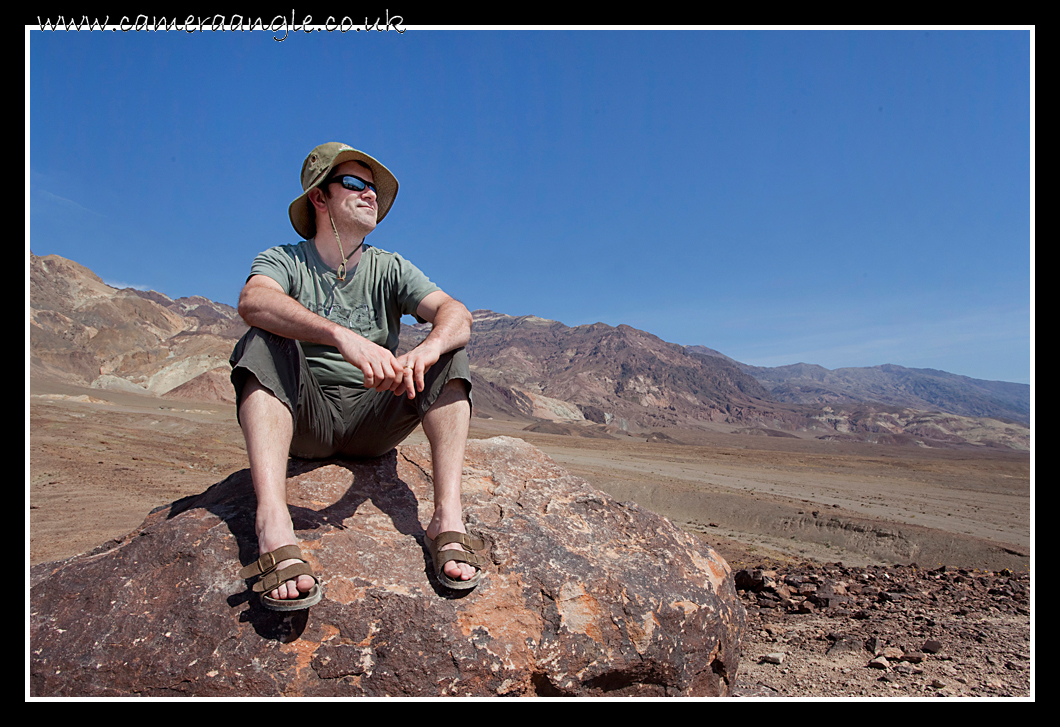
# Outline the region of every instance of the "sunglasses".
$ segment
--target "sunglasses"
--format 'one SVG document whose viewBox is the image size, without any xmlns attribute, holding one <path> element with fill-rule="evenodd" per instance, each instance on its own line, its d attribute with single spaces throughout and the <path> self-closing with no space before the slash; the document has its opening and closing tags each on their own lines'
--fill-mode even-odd
<svg viewBox="0 0 1060 727">
<path fill-rule="evenodd" d="M 333 183 L 340 183 L 345 189 L 358 192 L 362 192 L 367 188 L 378 194 L 378 192 L 374 184 L 354 175 L 348 174 L 334 177 L 330 179 L 326 182 L 327 186 Z"/>
</svg>

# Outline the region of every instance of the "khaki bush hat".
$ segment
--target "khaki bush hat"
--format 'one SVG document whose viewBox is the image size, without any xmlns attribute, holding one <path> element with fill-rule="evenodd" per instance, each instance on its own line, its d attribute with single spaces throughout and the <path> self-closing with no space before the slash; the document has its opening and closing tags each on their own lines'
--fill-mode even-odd
<svg viewBox="0 0 1060 727">
<path fill-rule="evenodd" d="M 289 205 L 289 216 L 294 228 L 303 239 L 309 239 L 315 235 L 315 217 L 308 199 L 308 192 L 328 178 L 334 168 L 347 161 L 359 161 L 368 166 L 373 172 L 374 185 L 377 191 L 377 222 L 381 222 L 389 211 L 398 191 L 398 181 L 388 169 L 374 158 L 345 144 L 334 142 L 330 142 L 318 146 L 308 155 L 303 164 L 301 175 L 302 194 Z"/>
</svg>

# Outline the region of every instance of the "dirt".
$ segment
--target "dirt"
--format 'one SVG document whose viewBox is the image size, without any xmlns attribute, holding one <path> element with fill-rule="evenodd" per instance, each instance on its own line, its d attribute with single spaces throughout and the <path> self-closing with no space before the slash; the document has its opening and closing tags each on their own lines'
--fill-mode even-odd
<svg viewBox="0 0 1060 727">
<path fill-rule="evenodd" d="M 1030 574 L 944 567 L 928 571 L 915 565 L 854 567 L 806 562 L 737 571 L 736 578 L 748 612 L 751 638 L 742 651 L 736 696 L 819 697 L 1026 697 L 1031 695 Z"/>
<path fill-rule="evenodd" d="M 755 552 L 779 551 L 797 557 L 864 565 L 920 562 L 986 568 L 1030 569 L 1031 504 L 1029 455 L 1025 452 L 991 449 L 932 449 L 799 439 L 684 432 L 671 435 L 700 440 L 693 446 L 644 441 L 647 437 L 630 437 L 614 442 L 522 432 L 518 435 L 542 449 L 564 467 L 620 500 L 630 499 L 713 541 L 735 541 Z M 484 421 L 478 427 L 510 435 L 511 424 Z"/>
<path fill-rule="evenodd" d="M 1030 648 L 1032 508 L 1030 456 L 1025 452 L 991 449 L 927 449 L 703 432 L 666 431 L 667 437 L 621 436 L 615 441 L 521 431 L 525 424 L 475 418 L 471 437 L 517 436 L 537 446 L 569 470 L 620 500 L 634 500 L 703 538 L 725 557 L 735 572 L 771 571 L 785 601 L 773 601 L 776 591 L 744 589 L 750 627 L 741 662 L 737 693 L 747 696 L 1029 696 L 1032 688 Z M 160 399 L 30 380 L 28 466 L 30 565 L 79 554 L 137 527 L 151 509 L 205 489 L 247 464 L 233 405 Z M 802 593 L 784 595 L 785 578 L 841 584 L 850 600 L 839 606 L 813 610 Z M 900 660 L 894 649 L 913 653 L 930 639 L 942 642 L 944 649 L 915 663 Z M 878 583 L 901 582 L 908 596 L 881 600 Z M 878 649 L 891 648 L 887 667 L 869 666 Z M 781 652 L 779 665 L 764 658 Z"/>
</svg>

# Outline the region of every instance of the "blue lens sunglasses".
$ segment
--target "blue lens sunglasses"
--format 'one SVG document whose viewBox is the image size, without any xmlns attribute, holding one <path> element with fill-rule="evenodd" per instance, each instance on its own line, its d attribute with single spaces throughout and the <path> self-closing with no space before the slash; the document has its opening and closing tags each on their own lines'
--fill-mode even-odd
<svg viewBox="0 0 1060 727">
<path fill-rule="evenodd" d="M 333 183 L 340 183 L 345 189 L 358 192 L 362 192 L 367 188 L 378 194 L 375 185 L 361 178 L 351 174 L 337 176 L 330 179 L 326 182 L 327 186 Z"/>
</svg>

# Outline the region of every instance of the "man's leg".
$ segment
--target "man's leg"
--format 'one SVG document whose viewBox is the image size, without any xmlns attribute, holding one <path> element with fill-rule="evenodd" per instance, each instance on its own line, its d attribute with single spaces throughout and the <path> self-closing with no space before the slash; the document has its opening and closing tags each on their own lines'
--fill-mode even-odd
<svg viewBox="0 0 1060 727">
<path fill-rule="evenodd" d="M 255 525 L 261 555 L 285 545 L 298 544 L 286 499 L 286 473 L 289 450 L 293 434 L 293 418 L 286 405 L 250 375 L 244 385 L 239 419 L 244 435 L 257 502 L 256 520 Z M 315 580 L 303 574 L 297 580 L 284 583 L 268 595 L 276 599 L 296 598 L 312 589 Z M 278 568 L 284 568 L 300 561 L 288 560 L 280 563 Z"/>
<path fill-rule="evenodd" d="M 425 415 L 422 422 L 423 429 L 430 443 L 432 454 L 435 510 L 431 521 L 426 530 L 426 535 L 433 540 L 442 532 L 452 531 L 466 533 L 462 519 L 461 486 L 465 450 L 469 429 L 471 409 L 466 382 L 457 378 L 446 383 L 439 397 Z M 445 564 L 443 571 L 451 578 L 465 580 L 472 578 L 476 571 L 474 567 L 465 563 L 451 561 Z M 452 544 L 441 549 L 459 549 L 460 545 Z"/>
</svg>

